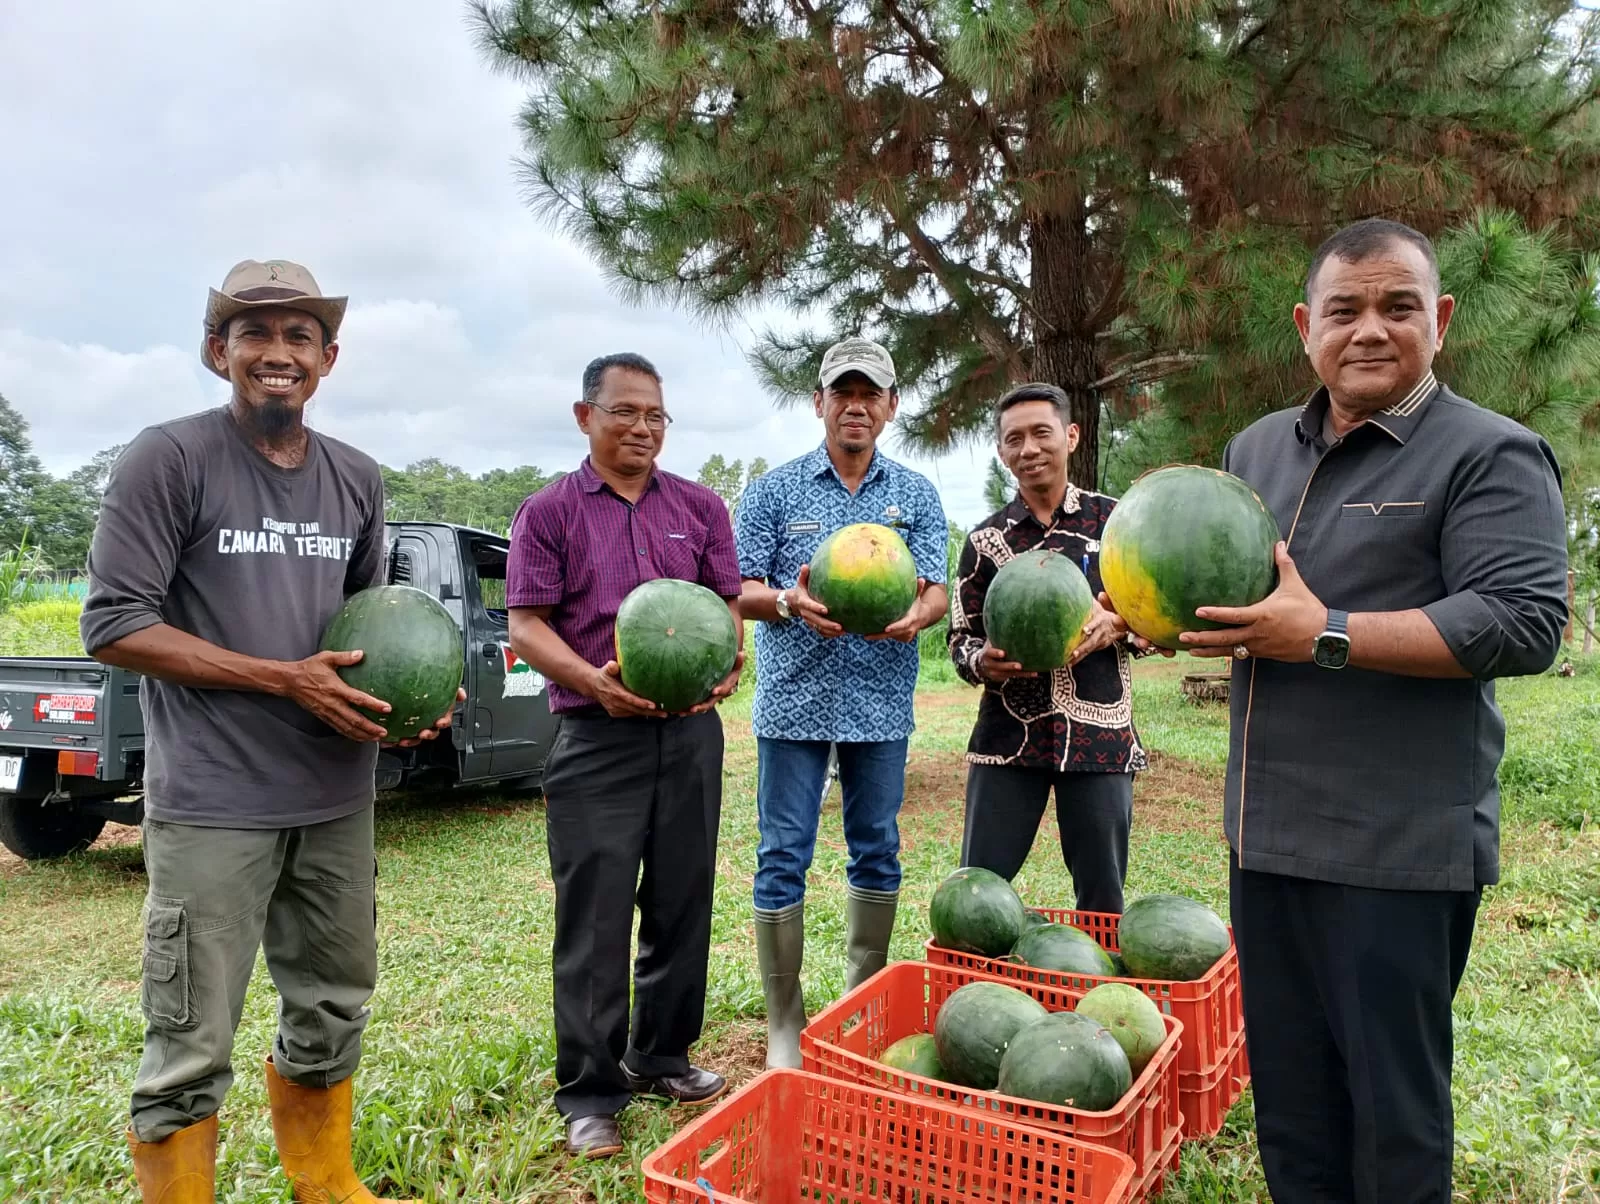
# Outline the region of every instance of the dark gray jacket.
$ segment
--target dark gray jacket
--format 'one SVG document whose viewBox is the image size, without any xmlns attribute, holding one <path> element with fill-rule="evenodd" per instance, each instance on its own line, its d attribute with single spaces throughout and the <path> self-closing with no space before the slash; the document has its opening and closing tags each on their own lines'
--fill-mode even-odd
<svg viewBox="0 0 1600 1204">
<path fill-rule="evenodd" d="M 1327 606 L 1358 613 L 1423 609 L 1472 679 L 1436 680 L 1253 659 L 1234 661 L 1225 814 L 1226 835 L 1242 868 L 1384 889 L 1469 890 L 1498 880 L 1499 806 L 1497 771 L 1504 749 L 1504 721 L 1494 699 L 1493 678 L 1543 672 L 1555 660 L 1566 618 L 1566 533 L 1558 466 L 1548 443 L 1527 429 L 1456 395 L 1428 376 L 1410 396 L 1329 446 L 1321 437 L 1329 398 L 1320 388 L 1302 408 L 1270 414 L 1233 438 L 1222 465 L 1252 485 L 1276 515 L 1300 574 Z"/>
</svg>

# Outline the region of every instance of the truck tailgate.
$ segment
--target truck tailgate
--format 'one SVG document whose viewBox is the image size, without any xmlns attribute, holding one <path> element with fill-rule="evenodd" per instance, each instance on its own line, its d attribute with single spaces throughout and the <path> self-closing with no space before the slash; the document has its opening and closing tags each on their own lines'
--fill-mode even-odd
<svg viewBox="0 0 1600 1204">
<path fill-rule="evenodd" d="M 88 658 L 48 658 L 0 657 L 0 749 L 103 752 L 107 737 L 106 726 L 113 707 L 107 692 L 116 680 L 137 693 L 137 677 L 116 675 L 110 668 Z"/>
</svg>

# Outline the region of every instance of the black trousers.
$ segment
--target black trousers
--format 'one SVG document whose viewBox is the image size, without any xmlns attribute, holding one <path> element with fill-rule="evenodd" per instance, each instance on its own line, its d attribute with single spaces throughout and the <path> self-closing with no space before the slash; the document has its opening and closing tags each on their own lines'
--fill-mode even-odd
<svg viewBox="0 0 1600 1204">
<path fill-rule="evenodd" d="M 1241 971 L 1243 1004 L 1260 1152 L 1271 1196 L 1281 1204 L 1449 1204 L 1453 1143 L 1451 1003 L 1467 962 L 1481 892 L 1404 891 L 1361 888 L 1231 867 L 1231 914 Z"/>
<path fill-rule="evenodd" d="M 986 868 L 1010 880 L 1021 869 L 1030 852 L 1053 787 L 1055 796 L 1062 857 L 1073 879 L 1077 909 L 1121 914 L 1132 816 L 1133 773 L 1057 772 L 1011 766 L 974 764 L 968 767 L 961 864 Z"/>
<path fill-rule="evenodd" d="M 619 1063 L 644 1077 L 685 1073 L 689 1050 L 702 1031 L 722 787 L 723 731 L 715 711 L 697 716 L 656 719 L 563 716 L 545 770 L 548 845 L 556 896 L 553 956 L 557 1108 L 566 1119 L 616 1114 L 631 1098 Z M 629 958 L 635 902 L 640 914 L 631 1032 L 629 1028 Z"/>
</svg>

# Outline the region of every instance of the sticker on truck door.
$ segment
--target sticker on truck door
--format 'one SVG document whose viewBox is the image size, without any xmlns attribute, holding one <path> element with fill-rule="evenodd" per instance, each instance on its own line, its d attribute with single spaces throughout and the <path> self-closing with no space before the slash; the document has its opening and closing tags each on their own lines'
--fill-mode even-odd
<svg viewBox="0 0 1600 1204">
<path fill-rule="evenodd" d="M 535 697 L 542 693 L 546 683 L 545 678 L 517 655 L 508 644 L 501 643 L 505 669 L 505 674 L 502 697 Z"/>
<path fill-rule="evenodd" d="M 34 709 L 34 717 L 37 722 L 92 725 L 96 719 L 97 696 L 91 694 L 52 694 L 37 696 Z"/>
</svg>

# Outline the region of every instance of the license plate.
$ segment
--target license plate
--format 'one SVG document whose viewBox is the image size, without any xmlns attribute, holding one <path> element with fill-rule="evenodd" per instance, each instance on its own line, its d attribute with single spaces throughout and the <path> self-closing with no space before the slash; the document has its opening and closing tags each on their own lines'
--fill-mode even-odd
<svg viewBox="0 0 1600 1204">
<path fill-rule="evenodd" d="M 23 758 L 19 756 L 0 757 L 0 790 L 14 792 L 17 788 L 19 783 L 23 765 Z"/>
</svg>

